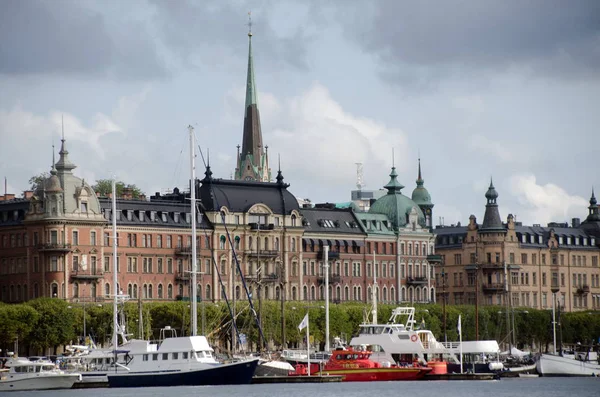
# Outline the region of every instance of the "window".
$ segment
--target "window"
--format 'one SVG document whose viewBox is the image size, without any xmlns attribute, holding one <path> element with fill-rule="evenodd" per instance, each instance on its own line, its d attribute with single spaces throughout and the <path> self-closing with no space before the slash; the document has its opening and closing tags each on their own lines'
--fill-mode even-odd
<svg viewBox="0 0 600 397">
<path fill-rule="evenodd" d="M 97 244 L 96 239 L 96 231 L 91 231 L 90 236 L 90 243 L 93 247 L 94 246 Z"/>
<path fill-rule="evenodd" d="M 104 272 L 110 272 L 110 258 L 109 256 L 105 256 L 104 259 Z"/>
<path fill-rule="evenodd" d="M 72 244 L 75 245 L 79 245 L 79 236 L 78 231 L 73 231 L 72 234 Z"/>
<path fill-rule="evenodd" d="M 454 261 L 456 265 L 458 265 L 462 264 L 461 255 L 462 254 L 455 254 L 454 257 Z"/>
<path fill-rule="evenodd" d="M 525 253 L 523 254 L 521 254 L 521 263 L 523 264 L 527 264 L 527 254 Z"/>
<path fill-rule="evenodd" d="M 81 204 L 81 212 L 87 213 L 88 211 L 88 207 L 87 202 L 82 201 Z"/>
<path fill-rule="evenodd" d="M 166 244 L 166 248 L 172 248 L 172 237 L 171 235 L 167 235 Z"/>
<path fill-rule="evenodd" d="M 163 258 L 158 258 L 157 261 L 157 273 L 162 274 L 163 272 Z"/>
</svg>

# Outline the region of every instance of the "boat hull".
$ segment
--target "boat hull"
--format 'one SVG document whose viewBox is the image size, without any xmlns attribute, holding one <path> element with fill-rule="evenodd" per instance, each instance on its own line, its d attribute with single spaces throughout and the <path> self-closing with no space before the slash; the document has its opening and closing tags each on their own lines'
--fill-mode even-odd
<svg viewBox="0 0 600 397">
<path fill-rule="evenodd" d="M 571 358 L 564 357 L 547 354 L 542 354 L 537 361 L 537 372 L 542 376 L 596 376 L 600 375 L 600 365 L 596 362 L 582 361 Z"/>
<path fill-rule="evenodd" d="M 219 364 L 206 368 L 194 370 L 174 371 L 169 371 L 135 372 L 111 374 L 108 375 L 108 383 L 110 388 L 131 387 L 152 387 L 175 386 L 194 386 L 217 385 L 250 384 L 255 373 L 258 363 L 258 359 L 239 362 L 228 364 Z"/>
<path fill-rule="evenodd" d="M 0 381 L 0 392 L 11 391 L 49 390 L 62 389 L 71 389 L 75 383 L 79 381 L 81 377 L 77 374 L 58 374 L 56 375 L 48 375 L 24 378 L 13 379 L 9 378 L 5 380 Z"/>
<path fill-rule="evenodd" d="M 342 381 L 345 382 L 383 381 L 405 381 L 422 379 L 427 373 L 431 371 L 431 368 L 421 368 L 407 367 L 405 368 L 372 368 L 350 369 L 340 369 L 328 370 L 316 373 L 314 375 L 342 376 Z"/>
</svg>

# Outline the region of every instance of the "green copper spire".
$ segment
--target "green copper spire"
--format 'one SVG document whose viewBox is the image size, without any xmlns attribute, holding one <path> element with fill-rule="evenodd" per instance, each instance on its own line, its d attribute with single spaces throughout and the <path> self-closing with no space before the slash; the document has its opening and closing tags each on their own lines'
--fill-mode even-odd
<svg viewBox="0 0 600 397">
<path fill-rule="evenodd" d="M 396 168 L 392 166 L 392 170 L 389 176 L 391 178 L 387 185 L 383 186 L 388 190 L 388 194 L 401 194 L 401 189 L 405 188 L 404 187 L 397 179 L 398 173 L 397 175 Z"/>
<path fill-rule="evenodd" d="M 253 60 L 252 49 L 252 33 L 250 30 L 248 34 L 249 40 L 248 65 L 247 76 L 246 97 L 245 104 L 246 112 L 250 105 L 258 105 L 257 98 L 257 93 L 254 72 Z"/>
</svg>

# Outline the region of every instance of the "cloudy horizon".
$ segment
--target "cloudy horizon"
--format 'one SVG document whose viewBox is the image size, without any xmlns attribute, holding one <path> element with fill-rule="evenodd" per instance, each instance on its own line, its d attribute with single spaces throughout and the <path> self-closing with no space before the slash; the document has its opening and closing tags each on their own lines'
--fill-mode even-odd
<svg viewBox="0 0 600 397">
<path fill-rule="evenodd" d="M 236 148 L 242 138 L 248 43 L 247 11 L 252 10 L 253 53 L 263 140 L 269 148 L 271 170 L 276 174 L 278 155 L 285 180 L 294 196 L 314 202 L 347 202 L 356 186 L 356 163 L 363 162 L 365 190 L 379 190 L 388 182 L 394 148 L 398 176 L 408 197 L 414 190 L 419 156 L 426 185 L 434 203 L 434 223 L 465 224 L 472 213 L 482 222 L 486 192 L 491 176 L 497 189 L 501 218 L 513 214 L 526 225 L 586 219 L 592 186 L 600 186 L 596 170 L 600 93 L 600 3 L 592 0 L 460 1 L 358 1 L 275 0 L 197 1 L 135 0 L 131 1 L 7 0 L 0 2 L 0 176 L 8 179 L 8 193 L 22 194 L 31 176 L 50 171 L 53 143 L 58 156 L 63 118 L 66 143 L 77 175 L 92 182 L 115 177 L 139 187 L 148 195 L 187 185 L 189 170 L 187 125 L 193 125 L 202 150 L 209 149 L 214 177 L 229 179 L 235 167 Z M 204 172 L 199 160 L 198 175 Z"/>
</svg>

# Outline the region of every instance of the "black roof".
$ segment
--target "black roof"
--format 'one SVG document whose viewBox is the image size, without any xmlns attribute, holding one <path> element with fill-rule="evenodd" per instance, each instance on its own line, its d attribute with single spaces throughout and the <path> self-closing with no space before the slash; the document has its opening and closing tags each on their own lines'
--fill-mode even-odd
<svg viewBox="0 0 600 397">
<path fill-rule="evenodd" d="M 116 199 L 117 212 L 121 214 L 117 220 L 117 225 L 164 227 L 174 227 L 191 228 L 191 217 L 185 214 L 190 214 L 190 206 L 188 200 L 183 200 L 183 196 L 181 202 L 173 201 L 158 201 L 132 200 Z M 99 198 L 101 209 L 104 216 L 109 222 L 111 219 L 109 215 L 112 210 L 112 200 L 108 198 Z M 201 228 L 212 228 L 206 217 L 197 216 L 197 226 Z M 154 221 L 152 218 L 152 213 L 154 213 Z"/>
<path fill-rule="evenodd" d="M 304 228 L 307 233 L 319 233 L 352 234 L 362 238 L 367 235 L 363 231 L 351 208 L 346 208 L 342 209 L 336 208 L 303 208 L 300 211 L 304 219 Z"/>
<path fill-rule="evenodd" d="M 5 201 L 0 201 L 0 226 L 9 226 L 18 225 L 22 224 L 25 217 L 25 215 L 29 208 L 29 199 L 21 198 L 17 198 Z"/>
<path fill-rule="evenodd" d="M 199 197 L 205 210 L 208 211 L 219 211 L 221 207 L 225 206 L 232 212 L 247 212 L 250 208 L 256 204 L 261 203 L 269 207 L 275 214 L 286 215 L 290 214 L 294 210 L 299 211 L 299 205 L 297 200 L 292 193 L 287 190 L 287 184 L 281 183 L 229 180 L 205 178 L 199 190 Z"/>
</svg>

